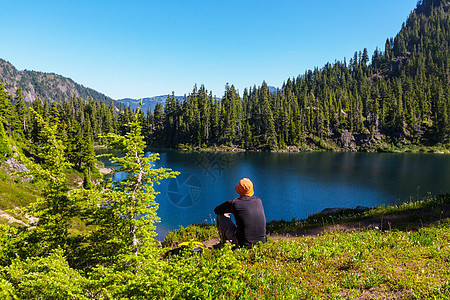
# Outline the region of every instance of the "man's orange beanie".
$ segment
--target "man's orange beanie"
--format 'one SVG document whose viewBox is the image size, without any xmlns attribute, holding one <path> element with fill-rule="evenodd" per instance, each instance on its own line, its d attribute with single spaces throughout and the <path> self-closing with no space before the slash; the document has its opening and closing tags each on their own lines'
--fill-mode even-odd
<svg viewBox="0 0 450 300">
<path fill-rule="evenodd" d="M 242 179 L 241 179 L 235 188 L 236 192 L 242 197 L 243 196 L 252 196 L 254 193 L 253 187 L 253 183 L 248 178 L 244 178 Z"/>
</svg>

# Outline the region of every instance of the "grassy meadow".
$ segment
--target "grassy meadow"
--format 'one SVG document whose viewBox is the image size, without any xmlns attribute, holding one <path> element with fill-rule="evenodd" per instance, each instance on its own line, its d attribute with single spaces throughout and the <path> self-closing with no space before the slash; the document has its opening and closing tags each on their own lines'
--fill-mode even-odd
<svg viewBox="0 0 450 300">
<path fill-rule="evenodd" d="M 268 227 L 269 235 L 268 242 L 250 250 L 240 249 L 232 251 L 228 248 L 220 250 L 207 250 L 200 261 L 215 260 L 214 252 L 227 252 L 236 260 L 233 268 L 239 282 L 239 287 L 231 287 L 229 292 L 218 297 L 226 299 L 450 299 L 450 221 L 445 210 L 450 203 L 450 195 L 443 195 L 418 201 L 402 204 L 397 206 L 379 207 L 363 211 L 350 210 L 322 216 L 318 214 L 304 220 L 281 221 L 269 223 Z M 300 232 L 306 228 L 322 227 L 326 224 L 334 224 L 354 221 L 381 220 L 384 218 L 395 217 L 396 221 L 389 227 L 374 226 L 370 229 L 340 230 L 332 230 L 316 236 L 296 237 L 287 236 L 288 232 Z M 193 240 L 210 239 L 215 237 L 215 226 L 195 225 L 172 233 L 166 238 L 167 242 Z M 430 225 L 413 226 L 414 223 Z"/>
</svg>

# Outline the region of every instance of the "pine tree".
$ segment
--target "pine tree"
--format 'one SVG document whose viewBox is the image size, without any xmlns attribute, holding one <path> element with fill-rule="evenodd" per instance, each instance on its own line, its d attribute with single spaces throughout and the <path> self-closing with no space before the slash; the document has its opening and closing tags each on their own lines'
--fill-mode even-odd
<svg viewBox="0 0 450 300">
<path fill-rule="evenodd" d="M 99 173 L 95 165 L 97 160 L 95 154 L 93 147 L 93 140 L 89 118 L 86 121 L 82 140 L 78 141 L 81 145 L 81 159 L 82 163 L 81 164 L 83 168 L 87 170 L 89 177 L 90 181 L 92 173 Z"/>
<path fill-rule="evenodd" d="M 14 127 L 14 110 L 11 101 L 11 96 L 4 90 L 4 86 L 0 81 L 0 121 L 2 122 L 6 132 L 11 136 L 12 135 L 12 131 Z"/>
<path fill-rule="evenodd" d="M 153 141 L 158 145 L 163 145 L 164 138 L 163 133 L 165 116 L 164 114 L 163 107 L 159 102 L 155 105 L 153 116 L 154 114 L 153 121 L 154 134 Z"/>
<path fill-rule="evenodd" d="M 66 174 L 66 170 L 70 168 L 71 164 L 65 159 L 64 152 L 64 146 L 62 142 L 57 136 L 57 125 L 51 125 L 47 122 L 35 111 L 31 109 L 35 117 L 36 121 L 41 127 L 41 135 L 42 141 L 38 153 L 40 164 L 32 163 L 29 159 L 22 155 L 21 160 L 26 162 L 27 167 L 31 170 L 32 175 L 43 183 L 43 188 L 42 197 L 26 208 L 29 215 L 38 218 L 36 227 L 30 229 L 27 239 L 29 239 L 31 249 L 29 250 L 38 254 L 44 254 L 54 249 L 60 248 L 67 249 L 68 245 L 69 223 L 72 216 L 73 218 L 73 203 L 68 195 L 68 188 Z"/>
<path fill-rule="evenodd" d="M 25 104 L 21 89 L 17 89 L 15 99 L 15 107 L 17 118 L 17 124 L 20 126 L 16 129 L 19 131 L 19 129 L 22 133 L 26 132 L 27 128 L 27 108 Z"/>
<path fill-rule="evenodd" d="M 93 190 L 84 190 L 76 193 L 77 199 L 84 198 L 84 218 L 87 223 L 94 226 L 89 238 L 92 250 L 98 261 L 108 264 L 117 262 L 117 257 L 134 257 L 151 255 L 155 241 L 152 237 L 156 236 L 154 223 L 159 221 L 156 212 L 158 205 L 155 201 L 156 193 L 153 187 L 154 182 L 159 184 L 160 180 L 167 178 L 174 177 L 179 173 L 166 168 L 155 169 L 153 162 L 159 159 L 159 155 L 154 153 L 145 158 L 144 153 L 145 145 L 142 134 L 138 111 L 136 112 L 131 122 L 127 124 L 128 131 L 125 137 L 110 133 L 107 137 L 110 147 L 121 150 L 126 156 L 120 157 L 108 155 L 113 163 L 120 167 L 115 171 L 128 173 L 127 178 L 112 185 L 107 183 L 106 188 L 102 185 Z"/>
<path fill-rule="evenodd" d="M 12 152 L 9 144 L 8 139 L 5 132 L 2 122 L 0 122 L 0 163 L 10 156 L 11 156 Z"/>
</svg>

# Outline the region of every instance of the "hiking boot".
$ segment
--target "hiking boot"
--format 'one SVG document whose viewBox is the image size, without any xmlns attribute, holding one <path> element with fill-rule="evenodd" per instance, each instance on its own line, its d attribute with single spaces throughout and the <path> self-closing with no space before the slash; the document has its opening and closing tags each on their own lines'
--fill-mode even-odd
<svg viewBox="0 0 450 300">
<path fill-rule="evenodd" d="M 221 241 L 216 244 L 212 246 L 212 249 L 220 249 L 224 247 L 225 243 L 222 241 Z"/>
</svg>

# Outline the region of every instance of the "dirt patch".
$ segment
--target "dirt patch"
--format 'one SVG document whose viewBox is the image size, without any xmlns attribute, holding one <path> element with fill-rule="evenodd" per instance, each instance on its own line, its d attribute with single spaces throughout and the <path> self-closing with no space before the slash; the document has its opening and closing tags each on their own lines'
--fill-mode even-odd
<svg viewBox="0 0 450 300">
<path fill-rule="evenodd" d="M 99 168 L 99 172 L 103 175 L 107 175 L 112 173 L 113 171 L 113 169 L 109 168 L 101 167 L 103 168 Z"/>
<path fill-rule="evenodd" d="M 4 211 L 0 209 L 0 217 L 8 222 L 8 224 L 12 224 L 17 223 L 24 226 L 29 226 L 21 220 L 15 218 Z"/>
<path fill-rule="evenodd" d="M 450 218 L 450 204 L 441 205 L 426 209 L 415 210 L 399 214 L 388 215 L 374 218 L 367 219 L 356 222 L 351 222 L 340 224 L 320 226 L 319 227 L 307 228 L 301 230 L 288 232 L 284 234 L 273 234 L 270 236 L 284 239 L 298 237 L 315 236 L 329 232 L 338 231 L 351 232 L 369 230 L 398 230 L 405 231 L 418 230 L 419 228 L 426 227 L 439 223 L 443 219 Z"/>
</svg>

